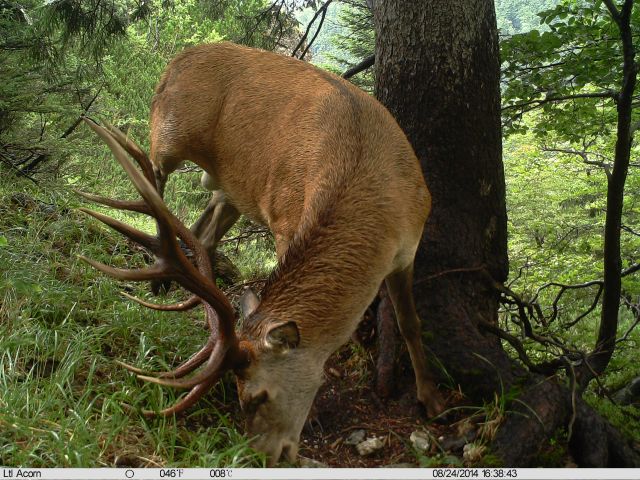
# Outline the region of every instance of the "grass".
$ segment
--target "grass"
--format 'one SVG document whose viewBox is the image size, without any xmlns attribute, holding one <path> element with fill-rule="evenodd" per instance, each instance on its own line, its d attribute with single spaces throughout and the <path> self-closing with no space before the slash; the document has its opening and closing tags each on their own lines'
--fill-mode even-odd
<svg viewBox="0 0 640 480">
<path fill-rule="evenodd" d="M 159 409 L 172 403 L 183 393 L 140 382 L 113 362 L 118 359 L 148 370 L 166 369 L 189 357 L 206 339 L 207 333 L 199 310 L 187 314 L 154 312 L 127 301 L 120 294 L 121 289 L 145 298 L 148 285 L 113 281 L 77 259 L 79 254 L 122 268 L 143 264 L 146 256 L 117 235 L 76 210 L 82 203 L 66 186 L 42 184 L 38 186 L 3 174 L 0 178 L 0 464 L 9 466 L 52 467 L 151 466 L 174 467 L 221 466 L 236 467 L 264 465 L 264 458 L 252 450 L 237 424 L 237 401 L 229 380 L 219 386 L 184 417 L 147 420 L 139 409 Z M 208 195 L 198 188 L 198 174 L 185 174 L 169 183 L 167 194 L 171 209 L 190 225 L 206 202 Z M 253 241 L 237 247 L 231 242 L 224 247 L 247 279 L 264 277 L 276 262 L 268 241 Z M 610 386 L 622 385 L 638 373 L 629 365 L 634 365 L 639 335 L 638 330 L 618 349 L 603 381 Z M 640 441 L 637 409 L 616 406 L 590 393 L 586 399 L 629 435 Z M 113 182 L 114 197 L 132 196 L 126 179 L 103 166 L 90 173 L 81 187 L 99 192 L 99 177 Z M 150 232 L 154 226 L 148 219 L 104 209 L 107 213 Z M 621 318 L 621 332 L 633 321 L 625 312 Z M 572 336 L 577 343 L 589 337 L 587 332 Z M 450 464 L 453 460 L 444 457 L 434 460 L 435 464 Z M 362 371 L 359 381 L 368 381 L 367 372 Z M 363 355 L 355 345 L 354 356 Z M 168 301 L 181 295 L 174 292 Z M 496 413 L 505 407 L 496 404 Z"/>
<path fill-rule="evenodd" d="M 142 383 L 113 362 L 116 358 L 147 369 L 167 368 L 192 354 L 206 339 L 205 323 L 197 310 L 189 315 L 153 312 L 123 299 L 119 292 L 122 288 L 141 296 L 146 296 L 146 286 L 112 281 L 77 259 L 79 253 L 119 267 L 143 263 L 143 253 L 130 249 L 123 239 L 75 210 L 80 201 L 67 191 L 45 186 L 37 188 L 13 180 L 0 184 L 0 353 L 0 464 L 11 466 L 51 467 L 94 467 L 119 465 L 176 467 L 197 466 L 260 466 L 265 460 L 249 448 L 224 403 L 226 397 L 234 397 L 222 385 L 186 417 L 148 420 L 138 413 L 140 408 L 157 409 L 172 403 L 181 393 Z M 123 407 L 125 403 L 134 406 L 133 410 Z"/>
</svg>

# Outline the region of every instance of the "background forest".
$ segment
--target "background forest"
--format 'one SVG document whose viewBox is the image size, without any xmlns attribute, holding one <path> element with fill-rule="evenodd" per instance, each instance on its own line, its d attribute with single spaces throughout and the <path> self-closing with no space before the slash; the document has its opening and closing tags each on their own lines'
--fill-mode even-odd
<svg viewBox="0 0 640 480">
<path fill-rule="evenodd" d="M 264 464 L 238 428 L 233 382 L 227 382 L 185 418 L 145 420 L 122 404 L 154 409 L 171 402 L 180 393 L 140 383 L 112 362 L 117 358 L 148 369 L 164 369 L 190 354 L 204 336 L 200 314 L 153 312 L 126 301 L 120 291 L 148 299 L 147 285 L 114 282 L 77 259 L 82 254 L 117 267 L 145 264 L 150 256 L 76 211 L 83 204 L 75 189 L 121 198 L 133 198 L 129 180 L 81 120 L 83 115 L 112 122 L 147 149 L 149 108 L 155 85 L 168 61 L 187 46 L 226 40 L 297 56 L 339 74 L 357 66 L 374 52 L 373 22 L 366 1 L 168 0 L 46 0 L 0 1 L 0 464 L 12 466 L 252 466 Z M 600 326 L 605 212 L 616 144 L 616 89 L 624 67 L 617 31 L 600 0 L 495 0 L 502 58 L 503 157 L 506 181 L 510 272 L 500 316 L 504 347 L 527 367 L 574 363 L 595 345 Z M 638 361 L 640 310 L 640 178 L 634 143 L 625 188 L 621 230 L 622 290 L 615 352 L 605 372 L 583 392 L 583 398 L 637 445 L 640 441 L 640 367 Z M 242 219 L 220 244 L 225 268 L 217 280 L 232 297 L 249 284 L 259 284 L 276 264 L 272 239 L 265 229 Z M 330 457 L 339 441 L 330 449 L 322 434 L 307 433 L 301 455 L 336 466 L 387 465 L 400 462 L 426 466 L 475 464 L 452 446 L 423 450 L 409 440 L 410 428 L 395 447 L 367 463 L 352 452 Z M 172 211 L 188 225 L 198 217 L 210 195 L 200 187 L 200 171 L 190 164 L 170 179 L 165 197 Z M 375 360 L 365 340 L 348 344 L 333 364 L 339 378 L 357 385 L 371 385 Z M 461 438 L 465 417 L 482 416 L 485 425 L 499 424 L 505 403 L 470 405 L 460 398 L 455 401 L 456 428 L 427 430 L 431 437 Z M 536 463 L 543 466 L 572 465 L 566 450 L 566 432 L 558 432 Z M 152 233 L 154 225 L 148 220 L 102 207 L 102 211 Z M 350 79 L 367 91 L 373 92 L 373 68 L 367 68 Z M 634 39 L 640 26 L 640 12 L 635 8 L 631 22 Z M 181 299 L 181 291 L 170 291 L 169 299 Z M 640 125 L 634 113 L 632 131 Z M 576 383 L 567 373 L 561 381 Z"/>
</svg>

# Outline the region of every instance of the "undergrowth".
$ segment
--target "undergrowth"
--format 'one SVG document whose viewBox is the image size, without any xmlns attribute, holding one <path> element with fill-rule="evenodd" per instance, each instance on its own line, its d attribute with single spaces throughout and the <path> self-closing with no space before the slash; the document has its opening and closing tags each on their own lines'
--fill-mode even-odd
<svg viewBox="0 0 640 480">
<path fill-rule="evenodd" d="M 150 466 L 260 466 L 265 460 L 249 448 L 247 440 L 236 427 L 235 419 L 224 406 L 226 398 L 235 394 L 222 384 L 185 417 L 146 420 L 139 409 L 157 409 L 167 406 L 183 393 L 140 382 L 113 362 L 119 359 L 149 370 L 165 369 L 187 358 L 206 340 L 207 333 L 201 313 L 178 314 L 154 312 L 129 302 L 119 294 L 122 289 L 144 298 L 148 286 L 125 282 L 115 282 L 80 261 L 79 253 L 117 267 L 143 265 L 145 255 L 122 238 L 76 210 L 82 203 L 70 190 L 43 184 L 37 186 L 5 176 L 0 185 L 0 464 L 11 466 L 51 467 Z M 150 229 L 148 222 L 138 220 L 136 226 Z M 185 292 L 172 294 L 176 299 Z"/>
<path fill-rule="evenodd" d="M 174 402 L 183 393 L 138 381 L 113 361 L 122 360 L 147 370 L 168 369 L 189 357 L 207 338 L 206 326 L 199 310 L 186 313 L 154 312 L 122 298 L 121 290 L 142 297 L 149 297 L 146 284 L 113 281 L 77 259 L 80 254 L 117 267 L 142 266 L 148 259 L 145 252 L 76 209 L 85 204 L 71 191 L 71 187 L 100 192 L 102 185 L 110 184 L 108 195 L 123 198 L 134 198 L 128 180 L 111 169 L 99 166 L 80 181 L 35 184 L 6 175 L 0 177 L 0 464 L 11 466 L 52 467 L 148 466 L 165 467 L 223 466 L 238 467 L 264 465 L 264 458 L 253 451 L 237 426 L 240 419 L 232 381 L 223 382 L 184 417 L 146 420 L 140 409 L 160 409 Z M 268 239 L 225 243 L 224 250 L 239 267 L 244 281 L 264 278 L 275 264 L 272 241 Z M 170 207 L 187 224 L 191 224 L 208 201 L 208 194 L 200 189 L 198 172 L 174 175 L 165 194 Z M 633 368 L 638 336 L 637 332 L 621 343 L 602 382 L 614 390 L 639 373 Z M 627 435 L 640 442 L 640 423 L 637 409 L 617 406 L 590 391 L 585 398 Z M 143 230 L 153 231 L 153 222 L 143 217 L 93 206 Z M 166 302 L 183 297 L 185 292 L 173 290 Z M 625 329 L 631 320 L 623 313 L 620 328 Z M 450 464 L 452 459 L 438 457 L 434 464 Z M 228 236 L 239 236 L 242 222 Z M 361 372 L 360 381 L 370 381 L 367 371 Z M 356 358 L 365 355 L 353 346 Z M 433 461 L 420 460 L 424 467 Z"/>
</svg>

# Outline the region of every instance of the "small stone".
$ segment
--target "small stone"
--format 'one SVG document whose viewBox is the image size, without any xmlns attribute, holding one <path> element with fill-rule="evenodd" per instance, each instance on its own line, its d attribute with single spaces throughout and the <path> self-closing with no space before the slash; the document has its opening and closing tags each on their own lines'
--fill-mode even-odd
<svg viewBox="0 0 640 480">
<path fill-rule="evenodd" d="M 486 450 L 486 446 L 479 445 L 472 443 L 470 443 L 463 446 L 463 460 L 467 463 L 472 464 L 476 463 L 480 461 L 483 455 Z"/>
<path fill-rule="evenodd" d="M 383 444 L 382 440 L 376 437 L 372 437 L 356 445 L 356 449 L 361 456 L 367 456 L 372 454 L 383 448 L 384 444 Z"/>
<path fill-rule="evenodd" d="M 430 447 L 430 439 L 428 433 L 423 430 L 417 430 L 412 432 L 410 436 L 410 440 L 415 449 L 422 452 L 427 451 Z"/>
<path fill-rule="evenodd" d="M 309 458 L 303 457 L 299 457 L 299 465 L 304 468 L 328 468 L 330 467 L 326 464 L 317 460 L 316 460 Z"/>
<path fill-rule="evenodd" d="M 463 436 L 468 439 L 471 434 L 475 435 L 476 426 L 467 419 L 466 421 L 465 421 L 463 421 L 459 423 L 457 429 L 459 436 Z"/>
<path fill-rule="evenodd" d="M 450 437 L 446 438 L 443 438 L 440 443 L 442 450 L 451 452 L 460 451 L 468 441 L 463 437 L 457 438 L 459 437 Z"/>
<path fill-rule="evenodd" d="M 341 437 L 338 437 L 335 441 L 330 444 L 329 447 L 332 450 L 334 450 L 340 443 L 344 441 L 345 440 Z"/>
<path fill-rule="evenodd" d="M 348 445 L 356 445 L 360 443 L 364 440 L 365 436 L 365 431 L 360 429 L 361 430 L 356 430 L 351 433 L 347 438 L 344 443 Z"/>
</svg>

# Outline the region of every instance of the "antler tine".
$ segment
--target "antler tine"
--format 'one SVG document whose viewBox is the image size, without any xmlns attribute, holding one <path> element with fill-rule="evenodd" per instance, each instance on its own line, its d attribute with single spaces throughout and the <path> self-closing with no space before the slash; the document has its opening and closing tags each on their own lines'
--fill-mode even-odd
<svg viewBox="0 0 640 480">
<path fill-rule="evenodd" d="M 163 267 L 157 264 L 143 269 L 122 269 L 112 267 L 88 258 L 82 255 L 77 257 L 89 264 L 96 269 L 108 275 L 122 280 L 141 281 L 150 280 L 156 278 L 167 278 L 170 276 Z"/>
<path fill-rule="evenodd" d="M 176 379 L 181 378 L 192 372 L 208 359 L 211 359 L 211 354 L 217 342 L 217 325 L 216 321 L 217 319 L 216 312 L 210 307 L 205 307 L 205 310 L 211 334 L 206 344 L 196 353 L 173 370 L 165 372 L 157 373 L 148 372 L 120 361 L 116 360 L 117 364 L 143 378 L 153 376 L 160 379 L 171 378 Z M 137 301 L 140 300 L 121 291 L 127 297 Z"/>
<path fill-rule="evenodd" d="M 128 201 L 112 199 L 107 197 L 97 195 L 75 189 L 72 189 L 75 193 L 90 201 L 118 209 L 138 212 L 144 214 L 151 215 L 150 209 L 148 207 L 143 201 Z"/>
<path fill-rule="evenodd" d="M 144 175 L 151 184 L 155 185 L 155 179 L 153 167 L 146 153 L 127 135 L 113 125 L 106 121 L 103 122 L 107 130 L 113 137 L 136 161 L 141 168 Z"/>
<path fill-rule="evenodd" d="M 172 215 L 160 197 L 152 183 L 143 175 L 134 166 L 128 158 L 126 151 L 109 131 L 94 122 L 89 120 L 85 116 L 84 121 L 100 136 L 110 149 L 115 157 L 126 172 L 134 186 L 143 198 L 151 210 L 152 214 L 158 221 L 158 227 L 162 236 L 170 243 L 177 243 L 175 239 L 175 234 L 171 226 L 173 222 L 171 221 Z"/>
<path fill-rule="evenodd" d="M 115 363 L 132 372 L 141 376 L 150 376 L 154 375 L 158 378 L 182 378 L 197 368 L 208 359 L 213 348 L 214 343 L 212 341 L 208 341 L 202 348 L 188 359 L 173 370 L 164 372 L 148 372 L 123 362 L 116 360 Z"/>
<path fill-rule="evenodd" d="M 147 234 L 128 225 L 113 218 L 92 210 L 84 208 L 79 208 L 80 211 L 95 218 L 139 244 L 144 246 L 155 253 L 158 249 L 159 242 L 157 238 Z"/>
<path fill-rule="evenodd" d="M 182 224 L 167 208 L 155 188 L 134 166 L 127 157 L 127 153 L 117 140 L 104 128 L 85 118 L 85 122 L 103 139 L 128 175 L 132 182 L 151 210 L 152 214 L 156 219 L 161 241 L 157 255 L 165 260 L 171 259 L 180 265 L 179 269 L 171 276 L 189 290 L 214 307 L 224 318 L 221 328 L 225 335 L 231 339 L 235 337 L 233 322 L 233 310 L 228 300 L 211 279 L 203 275 L 191 264 L 178 244 L 176 238 L 176 229 L 179 236 L 192 245 L 197 243 L 190 232 Z M 206 268 L 206 262 L 200 261 L 201 268 Z M 169 267 L 167 261 L 165 267 Z"/>
<path fill-rule="evenodd" d="M 166 409 L 157 412 L 146 410 L 142 413 L 147 417 L 151 417 L 160 416 L 165 417 L 180 413 L 192 406 L 221 378 L 221 372 L 217 375 L 213 376 L 192 388 L 189 393 L 174 405 Z"/>
<path fill-rule="evenodd" d="M 197 385 L 205 382 L 209 379 L 215 376 L 219 376 L 225 369 L 228 363 L 227 352 L 235 346 L 233 343 L 228 343 L 224 341 L 216 341 L 210 354 L 207 362 L 203 368 L 193 376 L 187 379 L 174 380 L 162 378 L 143 375 L 137 375 L 142 380 L 165 386 L 177 388 L 191 388 Z M 215 338 L 213 332 L 211 337 Z"/>
<path fill-rule="evenodd" d="M 139 304 L 151 309 L 161 311 L 187 311 L 193 309 L 201 303 L 201 299 L 195 295 L 190 296 L 187 300 L 180 302 L 169 304 L 160 304 L 149 302 L 129 294 L 126 292 L 119 292 L 125 297 Z"/>
</svg>

